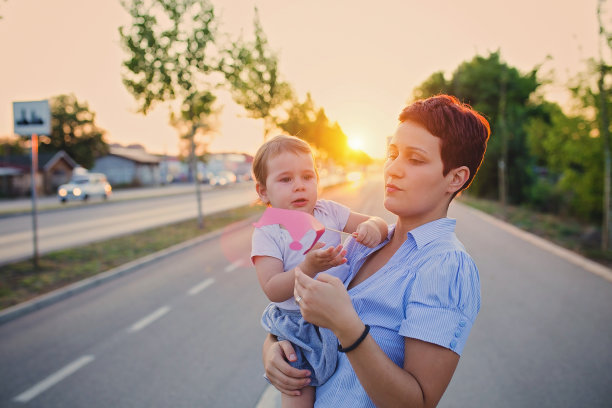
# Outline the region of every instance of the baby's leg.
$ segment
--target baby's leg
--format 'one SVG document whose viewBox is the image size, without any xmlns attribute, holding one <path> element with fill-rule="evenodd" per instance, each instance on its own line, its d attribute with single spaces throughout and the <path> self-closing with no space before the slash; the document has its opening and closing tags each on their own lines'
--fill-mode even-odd
<svg viewBox="0 0 612 408">
<path fill-rule="evenodd" d="M 281 394 L 281 403 L 282 408 L 313 408 L 315 399 L 315 387 L 309 386 L 305 386 L 301 391 L 301 396 L 289 396 L 285 394 Z"/>
</svg>

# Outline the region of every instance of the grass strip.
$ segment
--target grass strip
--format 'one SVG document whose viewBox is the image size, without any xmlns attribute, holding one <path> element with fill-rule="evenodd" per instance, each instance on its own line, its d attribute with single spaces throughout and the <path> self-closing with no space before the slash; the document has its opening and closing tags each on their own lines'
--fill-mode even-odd
<svg viewBox="0 0 612 408">
<path fill-rule="evenodd" d="M 209 215 L 204 218 L 205 224 L 203 229 L 198 228 L 196 219 L 154 228 L 132 234 L 68 249 L 56 251 L 40 256 L 38 270 L 35 270 L 31 259 L 1 266 L 0 278 L 0 310 L 75 282 L 84 279 L 177 244 L 221 228 L 233 223 L 263 212 L 264 207 L 255 205 L 239 207 Z"/>
</svg>

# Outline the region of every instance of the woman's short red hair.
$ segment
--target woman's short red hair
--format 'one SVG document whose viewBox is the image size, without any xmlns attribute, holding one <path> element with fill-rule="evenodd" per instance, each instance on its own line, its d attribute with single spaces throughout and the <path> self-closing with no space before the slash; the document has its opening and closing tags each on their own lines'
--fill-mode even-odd
<svg viewBox="0 0 612 408">
<path fill-rule="evenodd" d="M 444 165 L 443 174 L 446 175 L 450 170 L 466 165 L 470 171 L 469 178 L 458 192 L 469 187 L 483 160 L 490 133 L 490 127 L 487 120 L 470 106 L 459 101 L 456 97 L 448 95 L 438 95 L 425 99 L 419 100 L 404 108 L 399 117 L 400 122 L 410 121 L 423 127 L 433 135 L 441 139 L 441 157 Z"/>
</svg>

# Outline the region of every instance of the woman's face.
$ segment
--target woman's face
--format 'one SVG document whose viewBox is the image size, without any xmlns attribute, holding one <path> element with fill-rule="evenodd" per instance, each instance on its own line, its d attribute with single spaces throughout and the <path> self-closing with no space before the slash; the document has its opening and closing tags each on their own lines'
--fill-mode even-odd
<svg viewBox="0 0 612 408">
<path fill-rule="evenodd" d="M 404 122 L 399 125 L 389 145 L 387 159 L 384 170 L 385 184 L 384 207 L 401 218 L 405 218 L 415 227 L 446 216 L 447 208 L 453 193 L 453 179 L 455 172 L 452 170 L 444 177 L 440 148 L 441 141 L 421 126 L 413 122 Z"/>
</svg>

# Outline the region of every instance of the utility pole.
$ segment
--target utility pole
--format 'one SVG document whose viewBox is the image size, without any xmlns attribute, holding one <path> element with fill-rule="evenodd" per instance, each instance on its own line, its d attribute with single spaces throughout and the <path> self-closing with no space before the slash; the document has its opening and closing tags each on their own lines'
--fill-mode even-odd
<svg viewBox="0 0 612 408">
<path fill-rule="evenodd" d="M 609 131 L 608 100 L 605 80 L 610 68 L 605 62 L 602 49 L 602 38 L 604 43 L 610 45 L 609 35 L 606 31 L 602 19 L 602 7 L 605 0 L 599 0 L 597 8 L 597 14 L 599 26 L 599 70 L 600 76 L 598 81 L 599 99 L 600 107 L 599 111 L 600 115 L 600 136 L 603 142 L 604 156 L 604 186 L 603 209 L 602 232 L 602 251 L 608 251 L 612 240 L 612 232 L 610 216 L 611 170 L 610 138 Z"/>
<path fill-rule="evenodd" d="M 501 156 L 498 162 L 499 194 L 502 210 L 502 215 L 504 219 L 507 217 L 507 191 L 508 193 L 507 182 L 508 154 L 508 141 L 506 119 L 506 95 L 507 81 L 508 81 L 506 68 L 504 65 L 503 68 L 500 80 L 500 90 L 498 126 L 502 142 L 502 147 Z"/>
<path fill-rule="evenodd" d="M 200 183 L 197 165 L 197 161 L 195 139 L 195 135 L 197 128 L 196 124 L 192 124 L 190 133 L 189 137 L 190 141 L 190 159 L 195 186 L 196 195 L 198 211 L 198 226 L 200 229 L 204 229 L 204 224 L 202 210 L 201 188 Z"/>
</svg>

